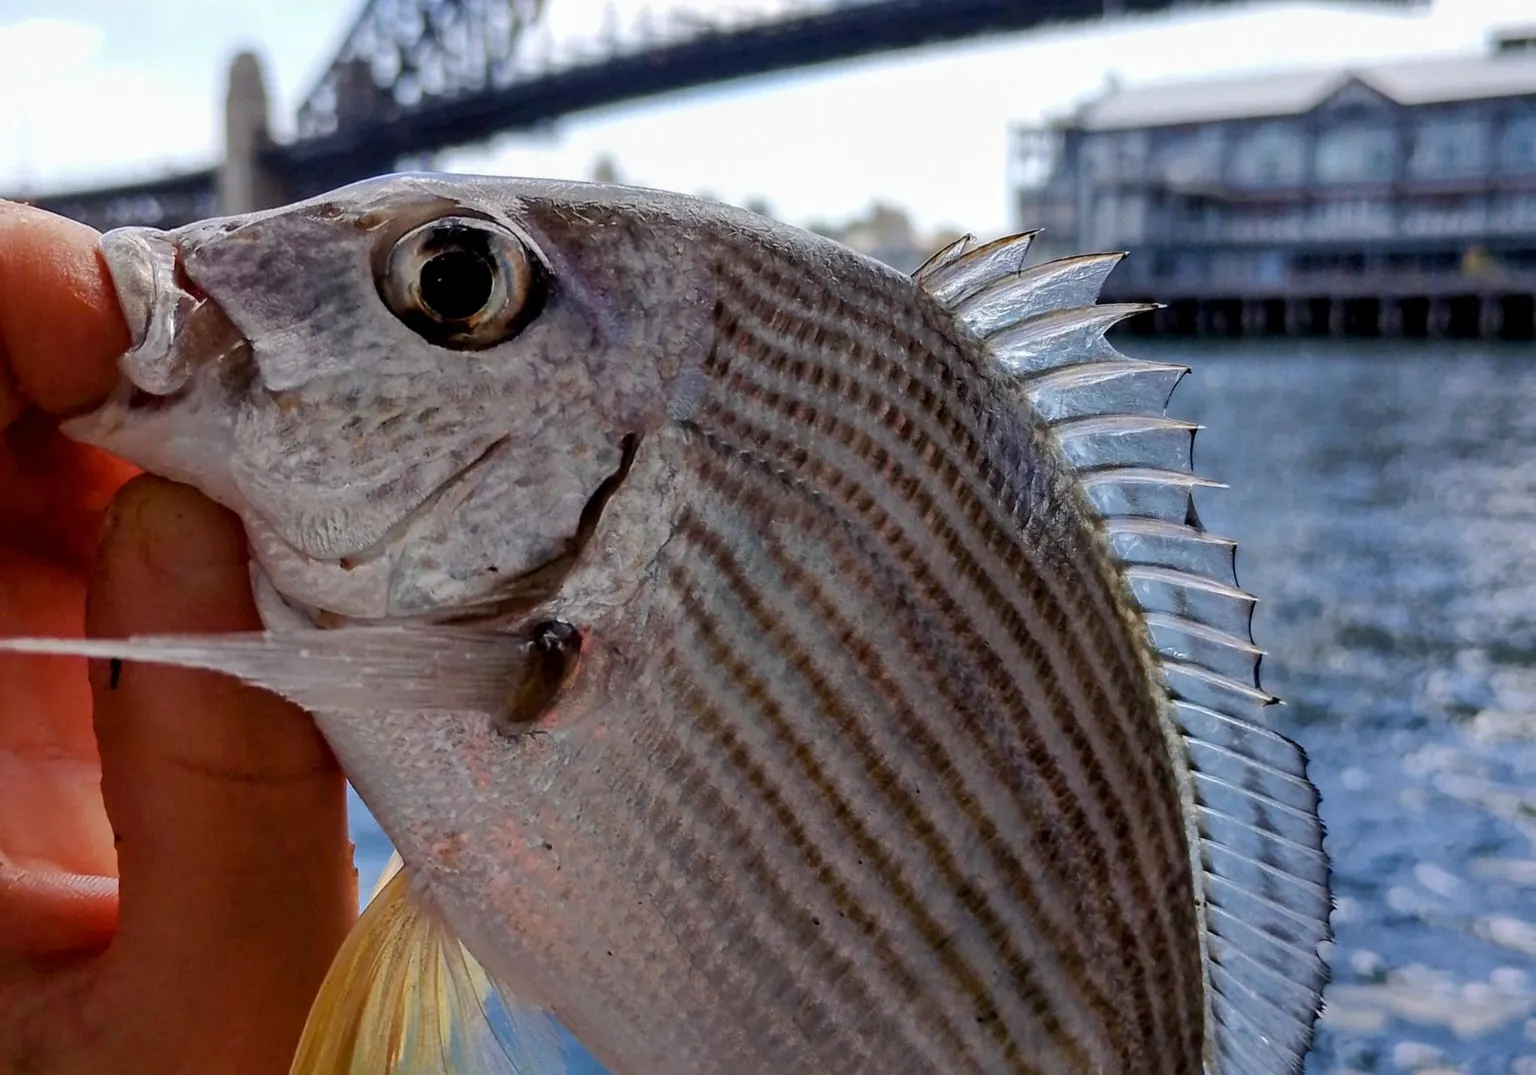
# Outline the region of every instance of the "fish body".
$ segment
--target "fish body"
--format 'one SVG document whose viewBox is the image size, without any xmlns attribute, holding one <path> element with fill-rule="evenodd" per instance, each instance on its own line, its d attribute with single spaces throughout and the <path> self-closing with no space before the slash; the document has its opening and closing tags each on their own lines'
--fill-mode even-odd
<svg viewBox="0 0 1536 1075">
<path fill-rule="evenodd" d="M 136 334 L 121 395 L 70 432 L 203 490 L 242 515 L 252 540 L 254 592 L 295 686 L 404 862 L 387 907 L 362 925 L 318 1004 L 297 1070 L 342 1070 L 392 1032 L 391 1070 L 542 1071 L 560 1065 L 558 1048 L 519 1048 L 466 998 L 498 997 L 534 1043 L 538 1012 L 553 1015 L 616 1075 L 1277 1072 L 1297 1070 L 1318 1012 L 1330 896 L 1316 802 L 1299 749 L 1269 728 L 1231 544 L 1204 531 L 1190 499 L 1192 427 L 1161 416 L 1182 368 L 1124 359 L 1103 333 L 1134 308 L 1093 305 L 1114 256 L 1026 265 L 1028 237 L 947 248 L 912 278 L 803 231 L 690 197 L 601 185 L 412 175 L 370 181 L 279 210 L 159 232 L 109 232 L 103 248 Z M 291 640 L 326 636 L 368 674 L 307 679 Z M 404 906 L 432 923 L 435 956 L 413 963 L 381 942 Z"/>
</svg>

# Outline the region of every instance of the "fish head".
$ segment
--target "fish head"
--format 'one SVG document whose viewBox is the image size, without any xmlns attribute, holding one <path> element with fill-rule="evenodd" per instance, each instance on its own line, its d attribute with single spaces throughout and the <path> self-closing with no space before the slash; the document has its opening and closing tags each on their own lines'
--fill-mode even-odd
<svg viewBox="0 0 1536 1075">
<path fill-rule="evenodd" d="M 675 413 L 708 352 L 707 269 L 677 227 L 644 228 L 645 215 L 618 211 L 618 188 L 470 177 L 401 175 L 367 181 L 278 210 L 206 221 L 169 231 L 130 227 L 106 233 L 101 247 L 133 334 L 119 390 L 103 407 L 70 423 L 66 431 L 155 472 L 193 485 L 242 515 L 257 569 L 289 604 L 311 615 L 351 621 L 457 618 L 536 605 L 561 578 L 643 438 Z"/>
</svg>

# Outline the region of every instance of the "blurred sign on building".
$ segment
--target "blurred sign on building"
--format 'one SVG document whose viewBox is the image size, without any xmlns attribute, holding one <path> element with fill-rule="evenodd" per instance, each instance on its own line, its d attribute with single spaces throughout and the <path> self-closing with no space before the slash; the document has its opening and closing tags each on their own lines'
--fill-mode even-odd
<svg viewBox="0 0 1536 1075">
<path fill-rule="evenodd" d="M 1020 227 L 1045 227 L 1039 244 L 1048 253 L 1121 248 L 1132 253 L 1105 288 L 1106 300 L 1147 299 L 1170 304 L 1140 327 L 1176 334 L 1276 334 L 1443 335 L 1531 337 L 1536 283 L 1536 27 L 1494 35 L 1486 54 L 1143 87 L 1110 86 L 1071 115 L 1042 128 L 1014 129 L 1010 167 Z"/>
</svg>

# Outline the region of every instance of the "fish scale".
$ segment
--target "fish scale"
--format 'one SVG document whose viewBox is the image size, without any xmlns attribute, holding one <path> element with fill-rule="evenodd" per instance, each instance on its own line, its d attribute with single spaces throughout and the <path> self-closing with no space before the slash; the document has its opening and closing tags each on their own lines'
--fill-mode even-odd
<svg viewBox="0 0 1536 1075">
<path fill-rule="evenodd" d="M 777 444 L 760 451 L 760 458 L 771 467 L 800 452 L 808 458 L 827 459 L 839 456 L 831 444 L 820 445 L 804 432 L 807 428 L 821 433 L 835 443 L 841 439 L 846 452 L 856 440 L 842 430 L 854 432 L 861 418 L 867 421 L 871 416 L 856 406 L 848 406 L 848 393 L 836 391 L 845 379 L 840 373 L 846 363 L 847 347 L 839 348 L 839 341 L 820 325 L 812 331 L 801 331 L 797 325 L 780 323 L 776 341 L 780 348 L 776 354 L 760 336 L 744 341 L 747 346 L 735 348 L 743 368 L 742 381 L 750 382 L 793 367 L 792 379 L 804 387 L 820 382 L 833 387 L 816 410 L 816 414 L 837 414 L 837 423 L 794 413 L 796 404 L 781 404 L 777 411 L 785 437 L 798 436 L 802 440 L 790 450 Z M 747 423 L 760 415 L 771 421 L 775 416 L 772 400 L 764 400 L 761 392 L 751 392 L 750 384 L 733 383 L 731 392 L 720 395 L 720 409 L 726 412 L 720 419 L 726 428 L 726 437 L 735 432 L 735 439 L 721 441 L 718 447 L 739 457 L 751 451 L 746 433 Z M 1005 1023 L 994 1016 L 999 1006 L 978 984 L 980 979 L 973 969 L 963 968 L 951 971 L 964 988 L 968 984 L 973 1000 L 983 1009 L 972 1017 L 998 1029 L 993 1033 L 1007 1067 L 998 1067 L 996 1057 L 990 1067 L 984 1066 L 979 1070 L 1006 1070 L 1025 1071 L 1040 1070 L 1030 1064 L 1007 1034 Z M 855 491 L 856 469 L 860 463 L 867 467 L 870 461 L 866 458 L 850 462 L 850 466 L 824 476 L 821 484 L 799 472 L 792 472 L 801 481 L 811 481 L 816 500 L 829 508 L 830 524 L 839 529 L 850 529 L 857 523 L 856 508 L 837 504 L 837 485 L 845 485 L 845 495 L 856 502 L 861 494 Z M 1162 991 L 1149 995 L 1144 990 L 1148 977 L 1147 968 L 1176 966 L 1178 945 L 1171 943 L 1167 949 L 1143 953 L 1144 965 L 1133 964 L 1132 979 L 1140 978 L 1141 992 L 1121 990 L 1115 1000 L 1100 1006 L 1113 1009 L 1121 1005 L 1146 1013 L 1155 1006 L 1161 1007 Z M 885 365 L 889 368 L 900 364 L 911 350 L 900 346 L 900 337 L 891 333 L 883 343 L 868 330 L 878 320 L 872 317 L 862 325 L 865 331 L 859 343 L 869 349 L 868 362 L 855 364 L 864 369 Z M 1046 1039 L 1054 1038 L 1056 1046 L 1072 1057 L 1074 1067 L 1087 1070 L 1087 1057 L 1082 1047 L 1063 1031 L 1050 1003 L 1044 997 L 1037 997 L 1035 1017 L 1047 1026 Z M 720 337 L 721 341 L 706 367 L 712 374 L 728 381 L 735 363 L 723 351 L 740 338 L 729 329 L 739 322 L 732 315 L 731 296 L 729 292 L 717 311 L 717 320 L 724 318 L 731 322 Z M 964 680 L 979 680 L 985 678 L 979 666 L 1001 658 L 991 646 L 980 652 L 973 650 L 968 654 L 969 659 L 959 659 L 963 654 L 952 651 L 946 675 Z M 1179 1057 L 1176 1047 L 1159 1046 L 1157 1052 L 1174 1063 L 1168 1070 L 1191 1070 L 1191 1064 L 1197 1064 L 1200 1045 L 1198 1030 L 1199 1021 L 1197 1016 L 1185 1020 L 1185 1028 L 1196 1028 L 1192 1035 L 1186 1030 L 1183 1047 L 1193 1050 Z M 862 530 L 859 543 L 866 550 L 878 547 L 884 520 L 868 520 L 868 529 Z M 823 698 L 816 699 L 812 710 L 823 720 L 845 707 L 839 700 Z M 871 554 L 878 566 L 889 572 L 901 572 L 896 565 L 901 555 L 888 549 Z M 1126 1071 L 1137 1070 L 1137 1059 L 1128 1039 L 1122 1036 L 1118 1061 Z M 783 312 L 798 305 L 791 301 L 779 302 L 777 295 L 768 295 L 764 304 L 786 322 L 789 316 Z M 1175 845 L 1178 857 L 1165 873 L 1177 876 L 1186 869 L 1188 854 L 1181 841 Z M 844 584 L 829 598 L 832 605 L 846 600 L 846 590 L 859 587 L 860 579 L 845 576 Z M 1152 934 L 1138 914 L 1126 915 L 1137 924 L 1125 932 L 1145 938 Z M 851 273 L 845 269 L 844 274 L 833 281 L 816 281 L 806 286 L 808 290 L 817 290 L 817 284 L 847 287 Z M 951 624 L 940 619 L 935 634 L 963 633 L 967 623 Z M 927 773 L 929 783 L 942 788 L 950 774 L 940 768 Z M 1187 920 L 1187 933 L 1182 947 L 1185 952 L 1193 951 L 1194 926 L 1192 913 Z M 974 930 L 981 925 L 977 920 L 996 922 L 996 915 L 989 913 L 978 915 L 973 908 L 968 925 Z M 970 882 L 954 873 L 952 863 L 950 873 L 946 879 L 951 889 L 971 886 Z M 1152 800 L 1138 805 L 1138 817 L 1156 817 L 1156 801 Z M 948 850 L 941 842 L 930 848 L 930 857 L 942 861 L 950 857 Z M 1000 956 L 1003 964 L 1023 968 L 1029 965 L 1020 955 Z M 923 452 L 909 449 L 910 467 L 916 469 L 923 467 Z M 707 405 L 705 412 L 691 420 L 707 428 L 714 417 Z M 1015 705 L 1010 714 L 1022 724 L 1030 724 L 1029 714 Z M 985 938 L 1006 951 L 1012 946 L 1007 935 Z M 763 498 L 782 507 L 782 486 Z M 697 557 L 701 551 L 685 545 L 679 551 L 679 555 L 691 559 Z M 824 533 L 818 533 L 818 548 L 823 549 L 832 544 L 834 538 Z M 1008 733 L 1001 730 L 984 727 L 976 730 L 986 738 Z M 929 405 L 937 411 L 952 403 L 934 395 Z M 958 506 L 945 514 L 945 519 L 956 520 L 965 516 Z M 746 262 L 743 257 L 730 260 L 733 271 L 739 273 Z M 805 630 L 791 619 L 789 632 L 791 639 Z M 839 299 L 824 302 L 831 317 L 835 317 Z M 812 349 L 795 346 L 805 340 L 818 341 L 822 348 Z M 829 730 L 838 742 L 849 732 L 835 727 Z M 866 719 L 890 721 L 889 713 L 869 714 Z M 1144 899 L 1139 906 L 1150 909 L 1159 906 L 1158 900 Z M 1028 990 L 1027 981 L 1011 983 L 1014 990 Z M 801 308 L 794 311 L 802 316 L 815 316 L 812 310 Z M 929 346 L 935 351 L 942 337 L 933 331 L 934 341 Z M 941 933 L 929 940 L 944 943 L 948 934 Z M 1150 1015 L 1142 1015 L 1143 1028 L 1154 1021 Z M 956 729 L 951 725 L 938 734 L 954 735 Z M 1010 776 L 1015 783 L 1020 779 L 1020 769 L 1015 769 Z M 1135 781 L 1119 781 L 1120 786 L 1136 787 Z M 1097 713 L 1092 713 L 1090 719 L 1097 723 L 1104 723 Z M 960 371 L 944 371 L 956 379 L 964 373 Z M 912 583 L 898 584 L 901 590 L 912 590 Z M 1122 645 L 1129 649 L 1133 644 L 1127 635 Z M 940 346 L 952 351 L 954 346 L 945 340 Z M 734 513 L 738 527 L 743 524 L 738 510 Z M 985 482 L 986 474 L 977 473 L 978 482 Z M 1082 800 L 1092 800 L 1092 795 L 1085 790 Z M 1108 859 L 1102 852 L 1097 858 L 1101 864 Z M 934 697 L 939 692 L 930 688 L 927 696 Z M 1119 756 L 1127 765 L 1130 759 L 1123 753 Z M 1183 901 L 1192 908 L 1193 898 L 1189 897 Z M 1060 710 L 1047 704 L 1036 708 Z M 979 537 L 975 544 L 991 544 Z M 1081 1001 L 1070 1001 L 1062 1006 L 1070 1006 Z M 908 429 L 915 428 L 915 423 L 907 422 Z M 745 523 L 750 529 L 758 521 Z M 769 628 L 769 624 L 761 622 L 760 627 Z M 1076 859 L 1081 862 L 1085 856 L 1079 854 Z M 973 390 L 981 393 L 980 383 Z M 988 931 L 983 928 L 979 931 L 985 936 Z M 944 550 L 952 555 L 958 550 Z M 1164 778 L 1171 784 L 1171 774 Z M 750 292 L 750 285 L 742 290 Z M 868 303 L 860 307 L 868 310 Z"/>
<path fill-rule="evenodd" d="M 1118 254 L 1029 264 L 1030 234 L 947 246 L 910 278 L 810 234 L 733 209 L 662 192 L 541 181 L 410 175 L 376 179 L 280 210 L 163 233 L 131 228 L 104 238 L 107 261 L 142 335 L 122 363 L 128 389 L 69 432 L 206 490 L 246 518 L 264 634 L 226 638 L 0 642 L 0 648 L 119 656 L 225 670 L 306 705 L 399 853 L 315 1001 L 293 1074 L 550 1075 L 567 1069 L 556 1018 L 617 1075 L 1189 1075 L 1278 1075 L 1300 1070 L 1326 981 L 1330 871 L 1304 753 L 1270 726 L 1232 542 L 1206 532 L 1193 506 L 1192 426 L 1163 414 L 1184 367 L 1120 355 L 1104 333 L 1143 305 L 1095 305 Z M 466 320 L 442 322 L 409 275 L 451 247 L 507 285 Z M 496 445 L 448 480 L 421 465 L 455 443 Z M 257 421 L 299 392 L 305 419 Z M 132 402 L 175 382 L 186 390 L 147 409 Z M 217 329 L 181 337 L 178 317 Z"/>
<path fill-rule="evenodd" d="M 1038 974 L 1049 969 L 1047 958 L 1013 964 L 1019 972 L 1007 993 L 994 993 L 982 979 L 977 963 L 986 950 L 965 952 L 962 936 L 988 947 L 996 945 L 1001 966 L 986 977 L 995 982 L 1004 978 L 1003 967 L 1018 957 L 1017 950 L 977 891 L 979 886 L 956 870 L 955 853 L 913 795 L 903 793 L 888 764 L 868 744 L 869 735 L 850 726 L 860 716 L 839 700 L 828 698 L 829 684 L 813 682 L 798 711 L 817 715 L 798 740 L 803 752 L 811 742 L 840 742 L 844 737 L 864 741 L 850 744 L 858 756 L 844 763 L 863 769 L 863 782 L 841 781 L 850 791 L 839 799 L 827 780 L 810 790 L 807 798 L 833 799 L 838 820 L 852 832 L 850 852 L 839 865 L 845 875 L 862 872 L 857 866 L 876 864 L 881 888 L 894 897 L 872 928 L 891 934 L 890 921 L 906 918 L 916 928 L 903 938 L 908 945 L 915 940 L 937 950 L 940 967 L 927 967 L 953 979 L 959 1011 L 951 1011 L 950 1034 L 970 1029 L 968 1022 L 1001 1028 L 999 1008 L 1006 1008 L 1011 996 L 1049 1012 L 1049 1004 L 1041 994 Z M 746 672 L 740 654 L 743 638 L 736 636 L 729 650 L 722 646 L 717 658 L 728 652 L 735 658 L 737 676 Z M 932 800 L 936 789 L 943 787 L 941 772 L 921 770 Z M 1011 1061 L 1018 1061 L 1018 1051 L 1009 1034 L 995 1034 Z M 1053 1015 L 1047 1015 L 1047 1037 L 1060 1040 L 1062 1032 Z M 804 667 L 805 654 L 790 651 L 791 665 Z M 815 727 L 830 714 L 835 721 L 829 730 Z M 783 648 L 793 643 L 780 633 L 772 642 Z M 906 868 L 896 873 L 895 860 L 906 859 Z M 921 886 L 925 874 L 937 883 Z"/>
<path fill-rule="evenodd" d="M 796 450 L 786 445 L 776 445 L 774 450 L 787 454 Z M 953 513 L 942 516 L 947 519 L 952 519 L 958 517 L 958 508 Z M 732 393 L 732 399 L 737 398 L 737 393 Z M 1048 635 L 1048 632 L 1041 631 L 1040 635 Z M 958 474 L 957 470 L 950 473 Z M 967 460 L 969 464 L 973 460 Z M 733 385 L 733 388 L 739 386 Z M 849 424 L 851 429 L 852 423 Z M 839 413 L 845 413 L 840 411 Z"/>
</svg>

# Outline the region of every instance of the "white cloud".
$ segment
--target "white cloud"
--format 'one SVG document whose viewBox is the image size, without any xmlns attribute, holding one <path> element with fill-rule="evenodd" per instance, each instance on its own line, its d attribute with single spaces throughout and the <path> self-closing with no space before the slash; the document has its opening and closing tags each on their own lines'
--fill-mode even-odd
<svg viewBox="0 0 1536 1075">
<path fill-rule="evenodd" d="M 63 78 L 88 63 L 101 49 L 103 34 L 99 27 L 76 20 L 44 18 L 32 18 L 0 26 L 0 92 L 12 93 L 22 88 L 35 77 Z"/>
<path fill-rule="evenodd" d="M 0 114 L 0 158 L 11 163 L 0 179 L 6 190 L 84 185 L 122 175 L 142 175 L 212 158 L 217 144 L 205 88 L 198 86 L 196 95 L 187 94 L 182 74 L 103 62 L 104 33 L 100 26 L 77 20 L 31 19 L 0 26 L 0 98 L 9 105 Z"/>
</svg>

